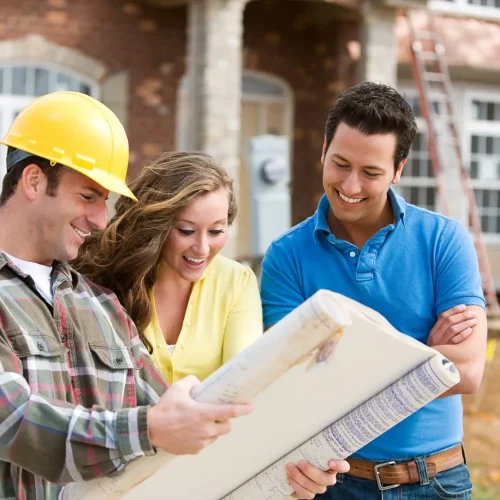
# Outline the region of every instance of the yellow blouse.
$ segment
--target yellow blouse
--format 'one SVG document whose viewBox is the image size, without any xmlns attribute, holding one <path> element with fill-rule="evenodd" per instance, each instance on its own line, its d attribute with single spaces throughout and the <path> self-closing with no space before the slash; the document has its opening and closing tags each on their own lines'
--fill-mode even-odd
<svg viewBox="0 0 500 500">
<path fill-rule="evenodd" d="M 262 309 L 256 276 L 250 268 L 218 254 L 206 269 L 199 281 L 194 284 L 188 303 L 181 331 L 171 357 L 157 318 L 153 295 L 151 297 L 153 308 L 153 319 L 144 334 L 153 347 L 152 359 L 169 384 L 191 374 L 202 380 L 262 335 L 263 331 Z"/>
</svg>

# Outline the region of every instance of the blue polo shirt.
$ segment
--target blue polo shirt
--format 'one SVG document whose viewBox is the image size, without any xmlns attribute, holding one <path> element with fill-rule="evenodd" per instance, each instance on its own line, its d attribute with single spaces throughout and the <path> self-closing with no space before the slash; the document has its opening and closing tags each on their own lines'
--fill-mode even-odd
<svg viewBox="0 0 500 500">
<path fill-rule="evenodd" d="M 328 289 L 345 295 L 378 311 L 398 330 L 424 343 L 441 312 L 460 304 L 485 306 L 476 252 L 469 234 L 461 224 L 448 218 L 407 203 L 391 189 L 388 194 L 394 213 L 395 222 L 382 229 L 365 243 L 361 250 L 347 241 L 338 239 L 330 232 L 327 222 L 329 203 L 324 195 L 314 215 L 290 230 L 272 243 L 266 253 L 262 266 L 261 289 L 265 327 L 277 322 L 320 289 Z M 434 453 L 462 441 L 463 429 L 461 395 L 435 400 L 357 452 L 355 456 L 371 460 L 402 459 Z"/>
</svg>

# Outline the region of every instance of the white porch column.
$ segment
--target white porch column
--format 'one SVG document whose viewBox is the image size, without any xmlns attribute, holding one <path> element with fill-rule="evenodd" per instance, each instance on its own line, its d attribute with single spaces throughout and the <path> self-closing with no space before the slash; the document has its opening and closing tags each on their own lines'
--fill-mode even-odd
<svg viewBox="0 0 500 500">
<path fill-rule="evenodd" d="M 189 128 L 191 136 L 189 141 L 193 149 L 203 151 L 215 157 L 222 162 L 229 174 L 234 180 L 236 193 L 239 185 L 239 156 L 242 56 L 243 14 L 247 0 L 192 0 L 189 7 L 189 73 L 191 77 L 191 107 L 189 111 L 190 121 Z M 224 254 L 235 258 L 235 242 L 237 237 L 238 227 L 237 222 L 230 230 L 230 236 Z"/>
<path fill-rule="evenodd" d="M 389 7 L 375 6 L 372 2 L 368 1 L 362 9 L 361 14 L 361 34 L 360 38 L 361 46 L 361 56 L 359 64 L 359 77 L 360 81 L 372 81 L 377 83 L 381 83 L 396 87 L 397 81 L 397 41 L 395 29 L 396 15 L 396 9 Z"/>
</svg>

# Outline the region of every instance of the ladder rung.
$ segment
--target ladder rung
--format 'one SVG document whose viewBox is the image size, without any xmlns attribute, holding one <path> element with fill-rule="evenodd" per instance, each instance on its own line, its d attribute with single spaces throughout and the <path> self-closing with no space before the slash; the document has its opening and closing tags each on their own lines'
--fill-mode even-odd
<svg viewBox="0 0 500 500">
<path fill-rule="evenodd" d="M 435 40 L 439 40 L 439 36 L 436 32 L 432 31 L 422 31 L 418 33 L 418 38 L 421 39 Z"/>
<path fill-rule="evenodd" d="M 436 122 L 436 123 L 441 125 L 445 125 L 449 127 L 452 121 L 452 118 L 448 115 L 442 115 L 433 111 L 432 113 L 432 117 Z M 444 137 L 444 135 L 442 131 L 441 130 L 440 136 Z"/>
<path fill-rule="evenodd" d="M 451 133 L 447 133 L 445 134 L 441 133 L 440 136 L 440 140 L 443 144 L 447 146 L 451 145 L 455 145 L 458 143 L 460 146 L 460 143 L 455 135 Z"/>
<path fill-rule="evenodd" d="M 458 137 L 452 134 L 444 136 L 441 134 L 439 140 L 446 144 L 447 146 L 450 145 L 455 145 L 460 142 L 458 142 Z"/>
<path fill-rule="evenodd" d="M 469 209 L 474 216 L 469 221 L 472 225 L 477 256 L 480 262 L 481 279 L 488 304 L 493 304 L 496 309 L 496 314 L 500 315 L 500 308 L 497 301 L 494 286 L 492 288 L 492 277 L 491 272 L 488 268 L 488 257 L 482 235 L 482 231 L 469 172 L 465 168 L 460 141 L 452 112 L 453 102 L 451 84 L 446 58 L 445 49 L 431 13 L 427 11 L 427 30 L 418 32 L 417 27 L 410 10 L 407 14 L 412 42 L 411 48 L 413 53 L 413 68 L 419 89 L 420 100 L 430 112 L 425 116 L 428 124 L 429 142 L 434 142 L 437 148 L 438 158 L 433 158 L 433 165 L 438 184 L 444 186 L 446 181 L 444 174 L 440 168 L 440 157 L 450 152 L 449 159 L 455 163 L 460 170 L 461 185 L 467 192 L 467 201 Z M 445 211 L 449 210 L 448 196 L 443 195 Z"/>
<path fill-rule="evenodd" d="M 440 55 L 444 55 L 445 51 L 444 45 L 441 43 L 436 43 L 435 45 L 435 49 L 436 53 Z"/>
<path fill-rule="evenodd" d="M 427 61 L 435 61 L 439 60 L 439 56 L 436 52 L 430 51 L 420 51 L 419 54 L 422 60 Z"/>
<path fill-rule="evenodd" d="M 433 115 L 434 115 L 438 118 L 444 122 L 448 123 L 452 123 L 454 121 L 454 117 L 452 113 L 450 113 L 448 109 L 444 109 L 441 107 L 437 109 L 433 106 L 432 111 Z"/>
<path fill-rule="evenodd" d="M 448 103 L 450 100 L 448 96 L 448 94 L 442 93 L 432 93 L 432 94 L 429 99 L 432 101 L 438 101 L 442 103 Z"/>
<path fill-rule="evenodd" d="M 457 145 L 459 148 L 460 146 L 461 145 L 456 142 L 452 141 L 445 141 L 442 137 L 441 139 L 437 139 L 437 141 L 440 145 L 440 147 L 447 151 L 452 151 L 456 150 Z M 451 153 L 449 154 L 453 154 L 455 153 Z"/>
<path fill-rule="evenodd" d="M 424 72 L 423 75 L 425 80 L 430 81 L 436 81 L 440 82 L 444 81 L 444 76 L 442 73 L 432 72 Z"/>
</svg>

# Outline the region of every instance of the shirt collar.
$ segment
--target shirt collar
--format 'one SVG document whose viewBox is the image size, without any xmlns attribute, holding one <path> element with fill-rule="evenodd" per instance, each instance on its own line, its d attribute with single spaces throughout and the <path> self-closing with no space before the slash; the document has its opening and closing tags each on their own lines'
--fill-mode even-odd
<svg viewBox="0 0 500 500">
<path fill-rule="evenodd" d="M 17 273 L 24 277 L 26 277 L 26 275 L 12 262 L 10 260 L 5 253 L 0 250 L 0 271 L 5 267 L 7 266 L 13 270 Z"/>
<path fill-rule="evenodd" d="M 199 278 L 199 282 L 204 281 L 205 279 L 214 275 L 216 271 L 214 263 L 217 258 L 217 254 L 204 271 L 200 279 Z"/>
<path fill-rule="evenodd" d="M 63 274 L 71 283 L 74 289 L 79 283 L 79 273 L 72 269 L 67 261 L 54 261 L 53 267 L 57 271 Z"/>
<path fill-rule="evenodd" d="M 327 220 L 328 214 L 330 207 L 329 202 L 325 193 L 321 198 L 319 202 L 318 207 L 314 216 L 314 237 L 316 242 L 320 232 L 324 232 L 329 233 L 331 232 L 329 228 Z"/>
<path fill-rule="evenodd" d="M 316 242 L 319 233 L 322 232 L 331 233 L 329 228 L 327 219 L 330 208 L 330 206 L 325 193 L 320 199 L 317 210 L 314 216 L 314 235 Z M 396 225 L 401 220 L 402 224 L 406 226 L 405 221 L 406 203 L 403 197 L 399 196 L 391 187 L 388 192 L 388 196 L 392 206 Z"/>
<path fill-rule="evenodd" d="M 53 266 L 54 269 L 64 275 L 72 284 L 73 288 L 77 286 L 79 282 L 79 277 L 78 273 L 71 268 L 69 264 L 65 261 L 54 261 Z M 0 270 L 7 266 L 21 276 L 26 278 L 26 274 L 21 271 L 8 257 L 5 253 L 0 250 Z"/>
<path fill-rule="evenodd" d="M 404 198 L 396 193 L 391 187 L 388 192 L 388 196 L 392 206 L 394 214 L 395 223 L 396 225 L 400 220 L 405 227 L 406 225 L 405 215 L 406 213 L 406 202 Z"/>
</svg>

